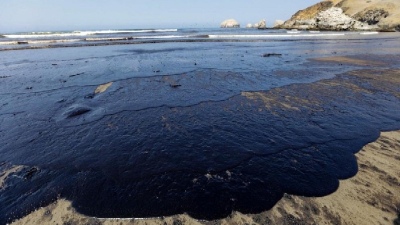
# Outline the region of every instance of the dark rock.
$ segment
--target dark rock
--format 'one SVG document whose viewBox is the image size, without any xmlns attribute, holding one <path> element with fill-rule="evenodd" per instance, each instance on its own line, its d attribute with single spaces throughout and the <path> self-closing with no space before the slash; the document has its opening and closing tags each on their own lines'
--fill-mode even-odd
<svg viewBox="0 0 400 225">
<path fill-rule="evenodd" d="M 179 220 L 174 220 L 173 223 L 173 225 L 183 225 L 183 222 Z"/>
<path fill-rule="evenodd" d="M 81 73 L 70 75 L 68 76 L 71 77 L 82 75 L 85 73 L 83 72 Z"/>
<path fill-rule="evenodd" d="M 383 18 L 387 18 L 385 17 L 389 16 L 389 13 L 383 9 L 371 9 L 369 10 L 357 13 L 354 17 L 354 19 L 359 20 L 357 21 L 368 23 L 368 25 L 374 25 L 378 23 Z"/>
<path fill-rule="evenodd" d="M 24 178 L 28 180 L 30 179 L 39 171 L 37 167 L 33 167 L 27 171 L 24 176 Z"/>
<path fill-rule="evenodd" d="M 170 87 L 175 88 L 182 86 L 179 84 L 170 84 Z"/>
<path fill-rule="evenodd" d="M 400 204 L 397 208 L 398 216 L 398 218 L 394 220 L 394 225 L 400 225 Z"/>
<path fill-rule="evenodd" d="M 88 99 L 93 99 L 95 95 L 95 93 L 91 93 L 87 95 L 83 98 Z"/>
<path fill-rule="evenodd" d="M 277 57 L 282 56 L 282 54 L 274 53 L 267 53 L 262 55 L 264 56 L 262 57 L 275 57 L 273 56 Z"/>
<path fill-rule="evenodd" d="M 45 215 L 46 215 L 46 216 L 51 214 L 50 210 L 45 210 L 47 211 L 43 214 Z"/>
<path fill-rule="evenodd" d="M 400 24 L 396 25 L 394 29 L 399 32 L 400 32 Z"/>
</svg>

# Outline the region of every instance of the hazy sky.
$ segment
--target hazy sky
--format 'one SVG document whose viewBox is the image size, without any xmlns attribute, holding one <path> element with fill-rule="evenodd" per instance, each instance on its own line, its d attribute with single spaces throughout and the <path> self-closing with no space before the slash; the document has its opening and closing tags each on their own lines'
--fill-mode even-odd
<svg viewBox="0 0 400 225">
<path fill-rule="evenodd" d="M 255 23 L 262 19 L 267 19 L 267 25 L 271 26 L 276 19 L 286 20 L 297 11 L 320 1 L 320 0 L 218 0 L 140 0 L 23 0 L 0 0 L 0 33 L 22 31 L 70 30 L 99 29 L 150 28 L 217 27 L 225 19 L 233 18 L 237 20 L 244 26 L 249 22 Z"/>
</svg>

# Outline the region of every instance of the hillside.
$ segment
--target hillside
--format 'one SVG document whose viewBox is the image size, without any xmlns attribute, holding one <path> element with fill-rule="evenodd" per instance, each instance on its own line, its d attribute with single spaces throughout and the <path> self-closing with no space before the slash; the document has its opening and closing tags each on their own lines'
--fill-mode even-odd
<svg viewBox="0 0 400 225">
<path fill-rule="evenodd" d="M 339 30 L 368 30 L 391 31 L 400 31 L 400 0 L 326 0 L 299 11 L 278 28 L 294 29 Z"/>
</svg>

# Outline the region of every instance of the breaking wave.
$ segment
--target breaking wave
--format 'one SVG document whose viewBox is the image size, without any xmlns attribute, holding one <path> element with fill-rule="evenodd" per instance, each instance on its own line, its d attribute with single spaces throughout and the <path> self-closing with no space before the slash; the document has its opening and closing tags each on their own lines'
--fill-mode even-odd
<svg viewBox="0 0 400 225">
<path fill-rule="evenodd" d="M 304 34 L 294 33 L 292 34 L 268 34 L 252 35 L 254 34 L 248 35 L 245 34 L 241 35 L 234 34 L 224 35 L 209 35 L 210 38 L 220 38 L 224 39 L 225 38 L 244 39 L 263 38 L 281 38 L 300 37 L 320 37 L 339 36 L 343 36 L 346 34 L 342 33 L 312 33 Z"/>
<path fill-rule="evenodd" d="M 11 34 L 7 34 L 3 35 L 4 37 L 9 38 L 40 38 L 59 37 L 80 36 L 100 35 L 105 34 L 119 34 L 140 33 L 149 33 L 176 32 L 179 30 L 177 29 L 142 29 L 140 30 L 109 30 L 87 31 L 83 31 L 61 32 L 33 32 L 29 33 Z"/>
</svg>

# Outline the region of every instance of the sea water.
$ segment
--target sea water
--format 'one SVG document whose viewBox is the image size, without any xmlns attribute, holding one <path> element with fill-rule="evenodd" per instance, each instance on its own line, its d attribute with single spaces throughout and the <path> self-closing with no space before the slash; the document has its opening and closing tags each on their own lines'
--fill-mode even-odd
<svg viewBox="0 0 400 225">
<path fill-rule="evenodd" d="M 221 40 L 260 41 L 289 40 L 316 39 L 356 39 L 363 35 L 370 34 L 368 35 L 379 34 L 376 32 L 325 32 L 305 31 L 299 31 L 294 33 L 283 29 L 269 29 L 265 30 L 249 29 L 206 29 L 133 29 L 111 30 L 97 30 L 75 31 L 39 32 L 25 32 L 6 34 L 0 34 L 0 50 L 13 49 L 18 49 L 41 48 L 84 46 L 124 44 L 134 44 L 150 42 L 152 43 L 157 42 L 177 41 L 182 42 L 213 42 Z"/>
</svg>

